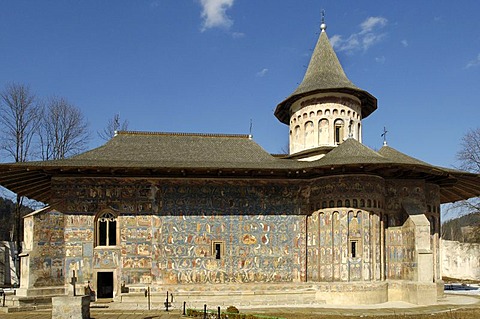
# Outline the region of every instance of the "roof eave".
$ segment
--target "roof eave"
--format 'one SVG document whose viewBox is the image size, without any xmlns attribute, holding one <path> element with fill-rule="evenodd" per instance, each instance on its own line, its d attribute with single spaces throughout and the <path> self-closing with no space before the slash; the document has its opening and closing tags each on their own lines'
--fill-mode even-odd
<svg viewBox="0 0 480 319">
<path fill-rule="evenodd" d="M 290 117 L 290 108 L 294 102 L 302 98 L 307 96 L 312 95 L 319 93 L 345 93 L 350 94 L 360 99 L 361 103 L 362 113 L 362 118 L 366 118 L 377 109 L 377 99 L 372 95 L 366 91 L 362 90 L 345 87 L 343 88 L 338 88 L 320 89 L 294 94 L 293 94 L 277 105 L 274 114 L 280 122 L 289 125 Z"/>
</svg>

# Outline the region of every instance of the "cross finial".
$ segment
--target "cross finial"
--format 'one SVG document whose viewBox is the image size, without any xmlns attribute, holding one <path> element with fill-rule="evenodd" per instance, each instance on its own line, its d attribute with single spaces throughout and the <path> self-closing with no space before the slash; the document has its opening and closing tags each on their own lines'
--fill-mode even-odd
<svg viewBox="0 0 480 319">
<path fill-rule="evenodd" d="M 386 127 L 384 127 L 383 133 L 380 135 L 382 136 L 384 140 L 383 142 L 383 146 L 387 146 L 387 140 L 386 136 L 388 132 L 386 129 Z"/>
<path fill-rule="evenodd" d="M 323 8 L 321 12 L 322 16 L 322 22 L 320 28 L 321 26 L 321 32 L 325 32 L 325 31 L 327 27 L 325 21 L 325 11 Z"/>
<path fill-rule="evenodd" d="M 253 121 L 254 120 L 250 119 L 250 122 L 249 135 L 250 140 L 252 136 L 253 126 Z"/>
</svg>

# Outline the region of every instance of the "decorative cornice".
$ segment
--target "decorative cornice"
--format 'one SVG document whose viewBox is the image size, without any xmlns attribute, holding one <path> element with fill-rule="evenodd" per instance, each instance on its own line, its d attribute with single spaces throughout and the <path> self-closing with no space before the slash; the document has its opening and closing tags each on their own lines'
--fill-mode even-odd
<svg viewBox="0 0 480 319">
<path fill-rule="evenodd" d="M 324 97 L 317 97 L 305 100 L 300 103 L 301 107 L 304 107 L 317 104 L 331 103 L 335 103 L 349 106 L 353 104 L 353 105 L 360 106 L 359 102 L 351 98 L 345 97 L 326 96 Z"/>
</svg>

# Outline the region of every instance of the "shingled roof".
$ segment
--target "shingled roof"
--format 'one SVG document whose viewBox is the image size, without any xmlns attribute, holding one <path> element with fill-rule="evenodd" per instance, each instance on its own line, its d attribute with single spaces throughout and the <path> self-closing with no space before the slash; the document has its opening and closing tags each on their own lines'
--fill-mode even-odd
<svg viewBox="0 0 480 319">
<path fill-rule="evenodd" d="M 289 166 L 287 162 L 271 155 L 251 139 L 250 135 L 217 134 L 173 133 L 122 131 L 102 146 L 67 159 L 47 161 L 29 162 L 28 166 L 51 167 L 80 167 L 87 168 L 91 167 L 100 168 L 104 167 L 111 168 L 148 168 L 153 169 L 158 168 L 259 168 L 265 167 L 272 168 L 279 167 L 284 168 Z"/>
<path fill-rule="evenodd" d="M 283 123 L 288 124 L 290 116 L 290 106 L 297 100 L 304 96 L 322 92 L 338 92 L 352 94 L 360 99 L 362 106 L 362 117 L 365 118 L 373 112 L 377 107 L 377 102 L 376 98 L 367 92 L 356 87 L 347 77 L 328 39 L 327 33 L 323 30 L 320 35 L 309 64 L 303 80 L 294 92 L 276 107 L 275 116 Z"/>
<path fill-rule="evenodd" d="M 161 166 L 170 167 L 236 167 L 236 168 L 262 165 L 273 165 L 278 160 L 263 149 L 247 135 L 207 134 L 175 133 L 135 132 L 120 132 L 103 146 L 71 158 L 70 160 L 84 164 L 92 163 L 111 166 L 116 165 L 122 166 L 151 167 Z"/>
<path fill-rule="evenodd" d="M 364 164 L 382 164 L 391 163 L 391 161 L 364 145 L 359 142 L 353 138 L 349 138 L 341 144 L 328 153 L 322 158 L 318 162 L 322 165 L 341 165 Z"/>
<path fill-rule="evenodd" d="M 377 153 L 392 161 L 396 163 L 408 164 L 415 165 L 422 165 L 431 166 L 431 165 L 427 163 L 407 155 L 397 150 L 386 145 L 384 145 Z"/>
</svg>

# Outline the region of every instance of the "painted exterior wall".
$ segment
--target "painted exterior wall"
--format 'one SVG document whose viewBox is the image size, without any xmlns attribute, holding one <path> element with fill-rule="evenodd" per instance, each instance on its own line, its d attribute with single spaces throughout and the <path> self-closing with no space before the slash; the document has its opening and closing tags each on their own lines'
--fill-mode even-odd
<svg viewBox="0 0 480 319">
<path fill-rule="evenodd" d="M 35 288 L 55 286 L 63 286 L 66 280 L 65 273 L 65 241 L 64 236 L 65 232 L 64 225 L 64 215 L 56 211 L 48 211 L 35 215 L 31 215 L 25 219 L 25 247 L 24 252 L 28 252 L 28 258 L 22 258 L 22 267 L 21 286 L 27 285 Z M 25 273 L 26 263 L 32 271 Z"/>
<path fill-rule="evenodd" d="M 64 246 L 57 251 L 65 254 L 65 274 L 70 278 L 74 269 L 79 282 L 95 281 L 96 273 L 103 271 L 114 271 L 116 282 L 127 285 L 164 284 L 272 282 L 305 281 L 305 218 L 301 213 L 302 195 L 298 186 L 271 182 L 251 183 L 187 182 L 138 180 L 134 181 L 93 179 L 67 180 L 57 181 L 56 188 L 59 196 L 64 201 Z M 106 209 L 118 215 L 118 245 L 111 247 L 94 246 L 95 216 Z M 220 261 L 215 258 L 212 245 L 213 241 L 221 242 L 225 246 Z"/>
<path fill-rule="evenodd" d="M 22 284 L 24 288 L 40 288 L 48 286 L 68 287 L 74 270 L 80 287 L 90 281 L 97 290 L 99 272 L 112 272 L 114 277 L 114 295 L 118 295 L 122 285 L 132 288 L 150 286 L 154 292 L 165 286 L 192 285 L 203 288 L 205 284 L 223 285 L 227 284 L 324 283 L 358 283 L 360 291 L 375 291 L 377 283 L 392 280 L 417 282 L 422 275 L 418 267 L 428 267 L 431 274 L 440 273 L 434 260 L 437 231 L 431 227 L 428 217 L 439 219 L 439 211 L 429 213 L 427 207 L 438 207 L 438 187 L 416 180 L 387 180 L 373 175 L 342 175 L 319 178 L 312 181 L 259 181 L 112 179 L 103 178 L 73 179 L 67 178 L 55 180 L 54 191 L 60 203 L 57 207 L 59 211 L 45 211 L 30 215 L 25 221 L 25 247 L 29 255 L 24 261 L 28 274 Z M 107 211 L 116 217 L 116 246 L 97 246 L 97 216 Z M 374 294 L 376 301 L 387 300 L 387 285 Z M 317 295 L 327 298 L 321 291 L 332 293 L 332 289 L 322 284 Z M 216 257 L 215 243 L 221 244 L 220 258 Z M 339 294 L 346 294 L 352 287 L 338 288 Z M 426 256 L 431 259 L 430 263 L 420 260 Z M 434 283 L 432 274 L 429 282 Z"/>
</svg>

